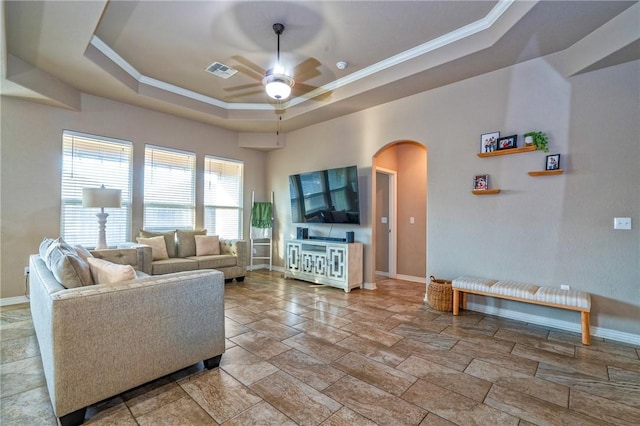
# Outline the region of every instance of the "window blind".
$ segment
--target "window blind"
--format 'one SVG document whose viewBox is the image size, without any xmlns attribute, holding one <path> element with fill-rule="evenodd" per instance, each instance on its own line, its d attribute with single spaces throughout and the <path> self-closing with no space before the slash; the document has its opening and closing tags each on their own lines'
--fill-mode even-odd
<svg viewBox="0 0 640 426">
<path fill-rule="evenodd" d="M 165 231 L 179 229 L 195 229 L 195 173 L 196 157 L 194 153 L 169 149 L 150 145 L 145 146 L 144 193 L 144 229 L 155 231 Z"/>
<path fill-rule="evenodd" d="M 210 156 L 205 156 L 204 202 L 205 226 L 209 235 L 218 235 L 222 238 L 231 239 L 242 239 L 243 193 L 243 163 L 235 160 L 227 160 Z"/>
<path fill-rule="evenodd" d="M 127 241 L 130 235 L 131 211 L 132 151 L 132 142 L 91 135 L 65 130 L 63 134 L 61 194 L 61 237 L 69 243 L 92 247 L 96 245 L 98 238 L 98 221 L 96 214 L 101 211 L 96 208 L 82 208 L 82 188 L 98 188 L 103 184 L 107 189 L 121 189 L 121 208 L 107 208 L 104 212 L 109 214 L 106 227 L 106 240 L 110 244 Z"/>
</svg>

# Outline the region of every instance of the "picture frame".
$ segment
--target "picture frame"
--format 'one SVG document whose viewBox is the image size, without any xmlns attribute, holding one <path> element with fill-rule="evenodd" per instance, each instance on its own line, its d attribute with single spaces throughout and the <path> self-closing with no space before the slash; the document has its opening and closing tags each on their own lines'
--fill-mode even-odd
<svg viewBox="0 0 640 426">
<path fill-rule="evenodd" d="M 480 153 L 484 153 L 496 151 L 497 147 L 497 142 L 500 136 L 500 132 L 491 132 L 493 133 L 481 134 L 481 140 Z"/>
<path fill-rule="evenodd" d="M 475 175 L 473 181 L 473 190 L 480 191 L 484 190 L 488 190 L 489 186 L 489 175 L 485 174 L 483 175 Z"/>
<path fill-rule="evenodd" d="M 555 155 L 550 155 L 546 156 L 546 170 L 556 170 L 560 169 L 560 154 L 553 154 Z"/>
<path fill-rule="evenodd" d="M 498 139 L 497 144 L 497 150 L 499 150 L 512 149 L 517 147 L 517 135 L 512 135 L 510 136 L 502 137 Z"/>
</svg>

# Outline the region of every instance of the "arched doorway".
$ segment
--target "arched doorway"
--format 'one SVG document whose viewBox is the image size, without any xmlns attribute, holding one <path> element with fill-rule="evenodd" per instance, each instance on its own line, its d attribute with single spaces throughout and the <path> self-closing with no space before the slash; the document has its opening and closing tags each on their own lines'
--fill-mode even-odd
<svg viewBox="0 0 640 426">
<path fill-rule="evenodd" d="M 427 151 L 424 145 L 414 141 L 395 141 L 383 147 L 372 158 L 372 220 L 373 276 L 375 281 L 391 278 L 426 283 L 427 211 Z"/>
</svg>

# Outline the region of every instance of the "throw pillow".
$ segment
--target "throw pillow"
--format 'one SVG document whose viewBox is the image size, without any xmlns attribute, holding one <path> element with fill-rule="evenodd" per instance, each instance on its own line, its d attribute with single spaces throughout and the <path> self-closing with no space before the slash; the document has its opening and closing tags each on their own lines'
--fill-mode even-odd
<svg viewBox="0 0 640 426">
<path fill-rule="evenodd" d="M 219 255 L 220 253 L 219 236 L 195 235 L 196 252 L 196 256 L 213 255 Z"/>
<path fill-rule="evenodd" d="M 137 237 L 137 241 L 138 243 L 147 245 L 151 247 L 153 260 L 163 260 L 169 258 L 167 251 L 165 239 L 163 236 L 158 236 L 154 237 L 146 238 L 141 237 Z"/>
<path fill-rule="evenodd" d="M 155 232 L 140 230 L 139 232 L 139 236 L 144 238 L 148 238 L 158 236 L 163 236 L 165 240 L 166 250 L 169 257 L 173 258 L 177 257 L 176 240 L 176 231 L 160 232 Z"/>
<path fill-rule="evenodd" d="M 98 284 L 111 284 L 136 279 L 136 274 L 134 268 L 130 265 L 121 265 L 112 263 L 102 259 L 94 258 L 88 258 L 88 262 L 95 282 Z"/>
<path fill-rule="evenodd" d="M 89 266 L 77 253 L 74 249 L 64 242 L 54 242 L 48 247 L 45 262 L 58 282 L 66 288 L 72 288 L 87 285 L 91 285 L 94 283 Z"/>
<path fill-rule="evenodd" d="M 176 230 L 177 242 L 177 257 L 184 258 L 196 255 L 195 235 L 206 235 L 206 230 L 202 229 L 202 230 Z"/>
<path fill-rule="evenodd" d="M 39 247 L 39 254 L 41 258 L 45 263 L 46 265 L 46 254 L 49 248 L 56 240 L 54 239 L 45 237 L 41 243 Z"/>
<path fill-rule="evenodd" d="M 93 257 L 93 255 L 84 247 L 80 245 L 76 245 L 72 248 L 74 248 L 78 255 L 79 256 L 86 262 L 88 258 Z"/>
</svg>

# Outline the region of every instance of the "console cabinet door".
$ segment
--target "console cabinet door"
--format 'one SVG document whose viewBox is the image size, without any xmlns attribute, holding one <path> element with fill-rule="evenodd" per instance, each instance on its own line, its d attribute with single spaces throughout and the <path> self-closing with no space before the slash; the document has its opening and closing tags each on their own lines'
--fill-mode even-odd
<svg viewBox="0 0 640 426">
<path fill-rule="evenodd" d="M 314 259 L 315 255 L 313 253 L 303 252 L 302 255 L 302 260 L 301 271 L 305 273 L 312 274 L 314 273 Z"/>
<path fill-rule="evenodd" d="M 297 272 L 301 270 L 301 244 L 287 243 L 287 266 L 289 270 L 293 272 Z"/>
<path fill-rule="evenodd" d="M 345 280 L 347 276 L 346 271 L 347 266 L 346 257 L 347 251 L 345 247 L 330 246 L 327 251 L 328 271 L 327 276 L 332 279 L 341 280 Z"/>
<path fill-rule="evenodd" d="M 326 276 L 326 270 L 327 260 L 326 255 L 322 254 L 324 255 L 316 255 L 315 257 L 314 268 L 314 273 L 317 275 L 322 276 Z"/>
</svg>

